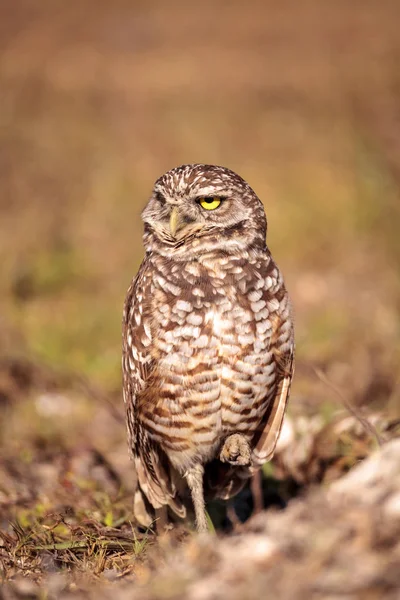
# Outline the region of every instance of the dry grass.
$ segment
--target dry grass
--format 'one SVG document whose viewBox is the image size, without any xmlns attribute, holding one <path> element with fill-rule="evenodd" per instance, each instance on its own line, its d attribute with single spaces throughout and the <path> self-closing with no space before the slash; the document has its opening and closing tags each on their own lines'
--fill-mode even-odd
<svg viewBox="0 0 400 600">
<path fill-rule="evenodd" d="M 284 273 L 296 308 L 298 365 L 290 410 L 294 423 L 304 429 L 301 419 L 318 419 L 315 455 L 308 440 L 304 463 L 289 466 L 281 456 L 273 473 L 309 484 L 333 461 L 335 477 L 372 449 L 373 438 L 354 435 L 344 443 L 333 423 L 343 404 L 396 419 L 400 412 L 400 320 L 400 234 L 400 71 L 399 4 L 394 0 L 271 2 L 205 2 L 197 4 L 87 0 L 77 5 L 55 1 L 5 0 L 0 5 L 0 262 L 3 271 L 0 280 L 0 528 L 4 537 L 0 552 L 0 569 L 7 580 L 21 573 L 38 582 L 45 572 L 63 572 L 79 587 L 84 578 L 145 577 L 149 543 L 130 523 L 132 479 L 121 420 L 120 381 L 120 321 L 124 293 L 142 257 L 140 212 L 155 178 L 173 165 L 194 161 L 224 164 L 243 174 L 264 201 L 269 221 L 269 244 Z M 293 494 L 277 484 L 279 499 Z M 320 370 L 332 385 L 316 375 Z"/>
</svg>

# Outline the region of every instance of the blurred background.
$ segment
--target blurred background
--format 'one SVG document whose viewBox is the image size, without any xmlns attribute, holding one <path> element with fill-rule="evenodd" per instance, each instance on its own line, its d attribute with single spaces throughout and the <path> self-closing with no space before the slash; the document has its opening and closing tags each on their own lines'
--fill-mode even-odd
<svg viewBox="0 0 400 600">
<path fill-rule="evenodd" d="M 28 469 L 36 453 L 92 442 L 118 465 L 126 464 L 125 429 L 121 421 L 120 324 L 124 294 L 143 257 L 141 212 L 156 178 L 180 163 L 203 162 L 225 165 L 243 175 L 264 202 L 269 223 L 268 244 L 284 273 L 293 301 L 297 326 L 297 373 L 291 401 L 291 414 L 322 415 L 325 420 L 346 401 L 394 416 L 400 413 L 400 275 L 400 5 L 397 0 L 275 1 L 207 1 L 195 3 L 130 0 L 67 2 L 59 0 L 3 0 L 0 5 L 0 390 L 2 455 L 25 460 Z M 10 475 L 3 496 L 12 488 L 18 506 L 24 505 Z M 42 481 L 55 480 L 47 464 Z M 335 390 L 316 374 L 316 370 L 328 378 Z"/>
</svg>

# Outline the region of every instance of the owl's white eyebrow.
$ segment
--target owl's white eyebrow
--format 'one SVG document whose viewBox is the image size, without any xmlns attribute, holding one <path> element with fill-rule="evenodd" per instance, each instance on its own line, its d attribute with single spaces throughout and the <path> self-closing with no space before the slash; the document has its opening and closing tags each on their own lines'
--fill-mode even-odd
<svg viewBox="0 0 400 600">
<path fill-rule="evenodd" d="M 214 186 L 206 186 L 208 187 L 200 188 L 198 191 L 196 195 L 197 198 L 202 197 L 211 197 L 215 196 L 222 197 L 222 198 L 226 197 L 226 193 L 223 192 L 223 189 L 220 190 Z"/>
</svg>

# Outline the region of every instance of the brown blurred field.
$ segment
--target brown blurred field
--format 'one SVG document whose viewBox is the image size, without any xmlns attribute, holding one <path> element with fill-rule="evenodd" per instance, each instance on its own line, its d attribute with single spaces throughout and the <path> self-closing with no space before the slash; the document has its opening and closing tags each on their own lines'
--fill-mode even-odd
<svg viewBox="0 0 400 600">
<path fill-rule="evenodd" d="M 297 326 L 297 374 L 291 401 L 291 415 L 321 415 L 325 421 L 349 402 L 359 410 L 380 411 L 391 419 L 400 415 L 400 4 L 395 0 L 294 1 L 206 2 L 200 3 L 86 0 L 78 4 L 51 0 L 4 0 L 0 5 L 0 454 L 0 499 L 5 513 L 0 526 L 9 531 L 9 520 L 18 519 L 23 530 L 50 513 L 61 513 L 70 495 L 74 524 L 87 517 L 106 527 L 129 521 L 131 478 L 126 450 L 120 393 L 120 323 L 124 294 L 142 258 L 140 214 L 156 177 L 180 163 L 199 162 L 222 164 L 240 173 L 264 201 L 269 224 L 268 242 L 285 275 L 294 304 Z M 2 576 L 12 578 L 19 571 L 7 565 Z M 338 392 L 316 375 L 320 369 Z M 111 568 L 125 569 L 124 558 Z M 100 474 L 105 456 L 107 477 Z M 120 498 L 111 508 L 109 495 Z"/>
</svg>

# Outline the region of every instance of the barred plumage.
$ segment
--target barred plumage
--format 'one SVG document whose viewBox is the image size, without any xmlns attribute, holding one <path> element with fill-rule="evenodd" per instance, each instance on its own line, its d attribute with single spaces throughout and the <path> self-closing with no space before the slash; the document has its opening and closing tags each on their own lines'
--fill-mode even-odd
<svg viewBox="0 0 400 600">
<path fill-rule="evenodd" d="M 239 491 L 249 476 L 273 455 L 285 411 L 293 370 L 294 339 L 289 299 L 280 273 L 265 243 L 266 219 L 262 203 L 244 180 L 231 171 L 222 167 L 198 164 L 176 167 L 157 180 L 151 197 L 142 214 L 145 225 L 144 241 L 146 256 L 128 291 L 123 317 L 123 374 L 129 443 L 136 467 L 138 482 L 135 503 L 137 519 L 148 526 L 151 518 L 146 516 L 149 506 L 157 509 L 168 506 L 181 517 L 185 516 L 185 480 L 191 491 L 198 530 L 206 530 L 203 493 L 227 499 Z"/>
</svg>

